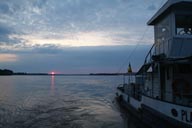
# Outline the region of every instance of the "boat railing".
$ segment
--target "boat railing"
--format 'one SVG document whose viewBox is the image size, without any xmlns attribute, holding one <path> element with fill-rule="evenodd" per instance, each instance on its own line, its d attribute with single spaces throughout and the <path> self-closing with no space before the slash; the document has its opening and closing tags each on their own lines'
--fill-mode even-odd
<svg viewBox="0 0 192 128">
<path fill-rule="evenodd" d="M 152 55 L 154 54 L 155 50 L 155 45 L 157 44 L 153 44 L 147 55 L 146 55 L 144 63 L 146 64 L 151 62 L 152 60 Z"/>
<path fill-rule="evenodd" d="M 140 84 L 132 83 L 128 84 L 126 84 L 128 85 L 124 87 L 124 92 L 130 96 L 136 99 L 137 100 L 141 100 L 142 95 L 142 91 L 141 86 Z"/>
<path fill-rule="evenodd" d="M 166 55 L 167 56 L 168 55 L 170 50 L 171 50 L 171 44 L 173 40 L 174 39 L 170 38 L 166 40 L 162 43 L 156 44 L 158 43 L 154 43 L 148 53 L 145 58 L 144 64 L 147 64 L 152 62 L 154 54 L 155 55 Z"/>
<path fill-rule="evenodd" d="M 182 57 L 187 57 L 191 55 L 191 51 L 190 47 L 192 46 L 190 42 L 192 41 L 192 40 L 191 36 L 190 38 L 186 37 L 187 38 L 180 37 L 176 36 L 178 37 L 169 38 L 165 40 L 161 43 L 154 43 L 151 48 L 147 54 L 145 58 L 144 64 L 148 64 L 152 62 L 153 60 L 157 59 L 161 59 L 165 57 L 169 58 Z"/>
<path fill-rule="evenodd" d="M 152 89 L 147 89 L 149 90 L 144 90 L 141 95 L 143 95 L 153 98 L 157 100 L 159 100 L 171 103 L 177 104 L 179 105 L 192 106 L 192 93 L 184 92 L 180 91 L 176 92 L 166 91 L 162 92 L 158 91 L 152 91 Z M 189 90 L 187 91 L 192 92 L 192 89 L 191 91 Z"/>
<path fill-rule="evenodd" d="M 119 84 L 117 87 L 117 89 L 122 91 L 123 93 L 125 90 L 125 86 L 128 84 L 124 83 L 123 84 Z"/>
</svg>

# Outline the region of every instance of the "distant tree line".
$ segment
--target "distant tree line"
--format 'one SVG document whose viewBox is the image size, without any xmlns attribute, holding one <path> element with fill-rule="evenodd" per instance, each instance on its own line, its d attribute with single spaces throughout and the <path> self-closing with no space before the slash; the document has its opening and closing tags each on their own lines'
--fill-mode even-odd
<svg viewBox="0 0 192 128">
<path fill-rule="evenodd" d="M 13 75 L 15 73 L 11 70 L 7 69 L 0 69 L 0 75 Z"/>
</svg>

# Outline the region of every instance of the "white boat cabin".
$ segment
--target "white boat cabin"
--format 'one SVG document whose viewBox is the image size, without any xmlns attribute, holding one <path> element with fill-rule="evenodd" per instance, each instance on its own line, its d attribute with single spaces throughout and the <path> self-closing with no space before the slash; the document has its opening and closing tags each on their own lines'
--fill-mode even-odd
<svg viewBox="0 0 192 128">
<path fill-rule="evenodd" d="M 192 106 L 192 46 L 192 0 L 169 0 L 153 17 L 149 20 L 148 25 L 154 25 L 155 42 L 153 46 L 149 52 L 146 58 L 145 63 L 141 68 L 138 73 L 138 78 L 142 75 L 144 76 L 143 82 L 143 86 L 144 94 L 149 97 L 177 104 L 188 105 Z"/>
<path fill-rule="evenodd" d="M 169 0 L 153 17 L 149 20 L 148 25 L 154 25 L 155 46 L 155 53 L 156 55 L 160 54 L 164 54 L 167 58 L 180 58 L 190 56 L 192 55 L 192 49 L 191 51 L 192 45 L 192 7 L 191 0 Z"/>
</svg>

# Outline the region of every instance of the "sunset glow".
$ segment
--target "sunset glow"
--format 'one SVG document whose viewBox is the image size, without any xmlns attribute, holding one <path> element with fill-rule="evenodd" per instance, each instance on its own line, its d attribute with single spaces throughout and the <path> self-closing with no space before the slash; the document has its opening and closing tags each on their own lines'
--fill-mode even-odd
<svg viewBox="0 0 192 128">
<path fill-rule="evenodd" d="M 49 75 L 68 73 L 79 73 L 102 72 L 116 72 L 125 60 L 133 50 L 137 52 L 133 54 L 134 58 L 144 56 L 146 52 L 153 42 L 153 28 L 146 25 L 147 22 L 161 6 L 161 5 L 168 0 L 160 0 L 156 1 L 152 0 L 140 0 L 136 1 L 132 0 L 107 0 L 103 1 L 93 0 L 28 0 L 0 0 L 0 60 L 2 68 L 8 68 L 20 72 L 48 72 Z M 137 59 L 141 61 L 137 61 L 135 65 L 143 63 L 143 59 Z M 139 44 L 139 48 L 135 46 Z"/>
<path fill-rule="evenodd" d="M 55 75 L 55 72 L 51 72 L 51 75 Z"/>
<path fill-rule="evenodd" d="M 47 33 L 41 32 L 37 34 L 36 33 L 28 35 L 21 35 L 23 36 L 18 35 L 14 35 L 15 38 L 20 38 L 26 41 L 25 44 L 28 46 L 43 46 L 49 44 L 47 45 L 52 45 L 64 47 L 71 47 L 90 46 L 104 46 L 119 45 L 123 45 L 121 44 L 126 42 L 120 42 L 122 43 L 117 42 L 111 38 L 113 37 L 115 33 L 98 31 L 99 32 L 94 31 L 96 32 L 76 32 L 72 33 L 70 32 L 63 34 L 59 35 L 57 34 Z"/>
<path fill-rule="evenodd" d="M 13 62 L 18 60 L 18 56 L 14 54 L 0 54 L 0 62 Z"/>
</svg>

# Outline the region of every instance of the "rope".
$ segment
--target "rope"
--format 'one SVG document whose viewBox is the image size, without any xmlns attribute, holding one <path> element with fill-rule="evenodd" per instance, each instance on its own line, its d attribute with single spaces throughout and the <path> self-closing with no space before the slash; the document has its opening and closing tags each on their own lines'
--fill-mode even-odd
<svg viewBox="0 0 192 128">
<path fill-rule="evenodd" d="M 149 27 L 146 27 L 142 36 L 139 40 L 134 48 L 129 55 L 125 60 L 124 62 L 119 69 L 117 73 L 120 73 L 123 68 L 123 67 L 128 63 L 129 59 L 130 61 L 133 54 L 136 50 L 140 44 L 141 42 L 141 40 L 143 40 L 145 36 L 145 35 L 147 32 Z"/>
<path fill-rule="evenodd" d="M 129 61 L 130 61 L 133 54 L 136 50 L 140 44 L 143 39 L 144 39 L 145 35 L 147 32 L 149 28 L 148 25 L 145 29 L 143 34 L 137 43 L 135 47 L 131 52 L 127 58 L 126 58 L 124 62 L 120 67 L 121 68 L 119 68 L 117 73 L 120 73 L 123 68 L 128 62 Z M 159 8 L 161 8 L 165 0 L 162 0 L 161 4 L 160 2 Z"/>
</svg>

